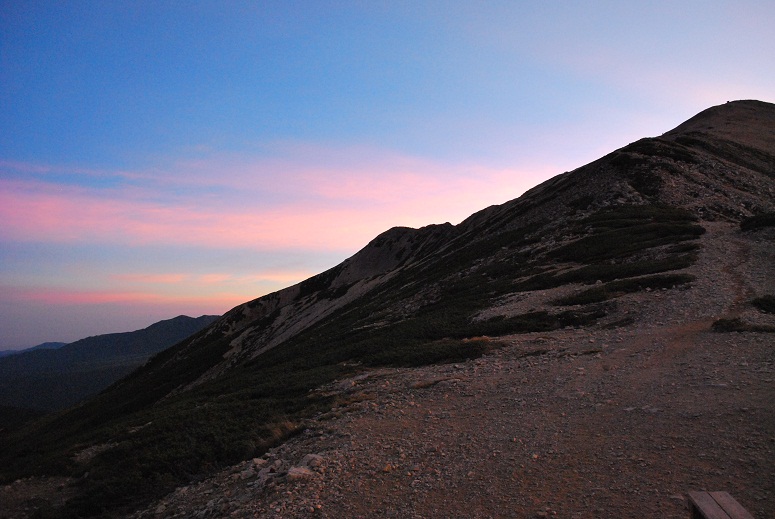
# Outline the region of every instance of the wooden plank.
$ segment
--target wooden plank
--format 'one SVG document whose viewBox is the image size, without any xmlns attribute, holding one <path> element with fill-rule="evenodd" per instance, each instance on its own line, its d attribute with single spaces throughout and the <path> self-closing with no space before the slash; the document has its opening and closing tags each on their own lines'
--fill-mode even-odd
<svg viewBox="0 0 775 519">
<path fill-rule="evenodd" d="M 689 499 L 692 506 L 693 517 L 698 518 L 698 517 L 706 519 L 731 519 L 729 516 L 708 492 L 689 492 Z"/>
<path fill-rule="evenodd" d="M 729 494 L 726 492 L 716 491 L 718 492 L 708 492 L 711 496 L 725 511 L 729 515 L 731 519 L 754 519 L 752 515 Z"/>
</svg>

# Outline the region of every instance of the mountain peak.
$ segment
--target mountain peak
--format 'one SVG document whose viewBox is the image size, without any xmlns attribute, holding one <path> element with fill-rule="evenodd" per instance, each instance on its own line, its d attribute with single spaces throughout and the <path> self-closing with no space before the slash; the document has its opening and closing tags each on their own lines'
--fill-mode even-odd
<svg viewBox="0 0 775 519">
<path fill-rule="evenodd" d="M 715 138 L 728 140 L 763 151 L 772 151 L 775 147 L 775 104 L 754 100 L 732 101 L 706 109 L 675 128 L 665 133 L 663 137 L 675 137 L 681 135 L 688 135 L 705 134 Z"/>
</svg>

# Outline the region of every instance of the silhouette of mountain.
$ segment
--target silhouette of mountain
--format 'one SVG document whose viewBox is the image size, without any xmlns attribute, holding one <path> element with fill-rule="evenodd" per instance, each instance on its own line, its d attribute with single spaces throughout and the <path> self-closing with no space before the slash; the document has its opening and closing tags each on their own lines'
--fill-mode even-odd
<svg viewBox="0 0 775 519">
<path fill-rule="evenodd" d="M 59 343 L 46 343 L 0 359 L 0 405 L 40 411 L 49 411 L 63 409 L 94 395 L 141 365 L 151 356 L 198 331 L 215 320 L 217 316 L 204 316 L 197 318 L 181 316 L 172 319 L 158 322 L 142 330 L 132 332 L 107 334 L 86 338 L 69 344 Z"/>
<path fill-rule="evenodd" d="M 62 342 L 46 342 L 32 347 L 19 350 L 4 350 L 0 351 L 0 358 L 10 355 L 13 355 L 25 352 L 43 349 L 58 349 L 67 344 L 68 343 Z"/>
</svg>

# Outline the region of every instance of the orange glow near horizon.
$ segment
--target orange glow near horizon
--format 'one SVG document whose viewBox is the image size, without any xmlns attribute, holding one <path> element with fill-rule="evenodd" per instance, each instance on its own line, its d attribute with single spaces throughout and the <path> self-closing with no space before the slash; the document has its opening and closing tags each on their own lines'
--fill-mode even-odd
<svg viewBox="0 0 775 519">
<path fill-rule="evenodd" d="M 128 291 L 98 291 L 76 290 L 45 288 L 18 288 L 5 291 L 12 294 L 12 297 L 19 301 L 52 305 L 88 305 L 121 304 L 160 306 L 177 306 L 181 307 L 194 306 L 217 308 L 231 308 L 248 301 L 244 294 L 232 294 L 222 293 L 198 296 L 167 296 L 156 293 Z"/>
</svg>

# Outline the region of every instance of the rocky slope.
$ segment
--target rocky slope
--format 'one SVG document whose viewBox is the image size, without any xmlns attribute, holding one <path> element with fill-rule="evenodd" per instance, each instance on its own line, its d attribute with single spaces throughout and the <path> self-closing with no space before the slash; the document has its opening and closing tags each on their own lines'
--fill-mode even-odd
<svg viewBox="0 0 775 519">
<path fill-rule="evenodd" d="M 6 478 L 40 474 L 77 475 L 80 480 L 24 478 L 0 491 L 8 509 L 23 514 L 24 499 L 54 484 L 62 489 L 48 505 L 79 516 L 125 514 L 167 489 L 180 488 L 136 514 L 143 517 L 308 517 L 602 517 L 628 515 L 683 517 L 683 495 L 688 489 L 726 489 L 762 518 L 775 512 L 771 472 L 775 429 L 769 403 L 773 397 L 773 314 L 767 308 L 775 294 L 775 249 L 771 213 L 775 212 L 775 105 L 743 100 L 711 108 L 661 137 L 642 139 L 581 168 L 555 177 L 512 202 L 484 209 L 459 224 L 388 230 L 343 264 L 298 285 L 239 306 L 198 335 L 166 351 L 94 401 L 5 442 Z M 28 452 L 53 443 L 59 451 Z"/>
</svg>

